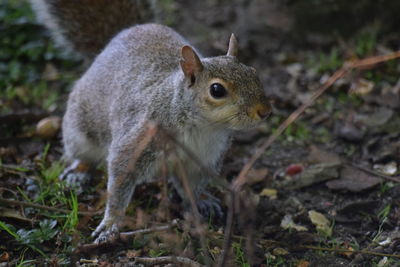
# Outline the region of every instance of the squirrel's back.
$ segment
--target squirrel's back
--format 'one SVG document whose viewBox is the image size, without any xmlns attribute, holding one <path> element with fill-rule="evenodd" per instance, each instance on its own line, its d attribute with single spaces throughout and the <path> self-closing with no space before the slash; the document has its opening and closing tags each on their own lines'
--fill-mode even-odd
<svg viewBox="0 0 400 267">
<path fill-rule="evenodd" d="M 169 27 L 162 25 L 149 23 L 151 24 L 144 24 L 135 26 L 125 30 L 119 34 L 115 41 L 124 43 L 123 44 L 126 48 L 125 52 L 130 59 L 138 60 L 137 64 L 133 63 L 136 67 L 140 67 L 142 65 L 147 65 L 144 67 L 150 67 L 158 68 L 158 72 L 162 72 L 166 73 L 170 70 L 176 70 L 179 65 L 179 60 L 181 56 L 181 49 L 184 45 L 188 45 L 188 42 L 178 33 Z"/>
<path fill-rule="evenodd" d="M 152 1 L 140 0 L 82 0 L 78 1 L 70 0 L 29 0 L 34 8 L 39 19 L 44 25 L 52 31 L 52 34 L 58 44 L 68 49 L 79 53 L 88 59 L 94 58 L 114 36 L 122 30 L 136 24 L 150 21 L 153 15 Z"/>
</svg>

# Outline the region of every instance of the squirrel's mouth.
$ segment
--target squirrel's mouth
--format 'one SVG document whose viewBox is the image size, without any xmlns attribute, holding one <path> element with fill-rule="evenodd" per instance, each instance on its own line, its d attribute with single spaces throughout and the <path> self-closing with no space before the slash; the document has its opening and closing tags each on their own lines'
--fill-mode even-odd
<svg viewBox="0 0 400 267">
<path fill-rule="evenodd" d="M 261 125 L 266 122 L 265 119 L 259 120 L 254 120 L 248 117 L 241 119 L 233 120 L 229 123 L 228 128 L 229 128 L 236 131 L 249 130 L 259 127 Z"/>
</svg>

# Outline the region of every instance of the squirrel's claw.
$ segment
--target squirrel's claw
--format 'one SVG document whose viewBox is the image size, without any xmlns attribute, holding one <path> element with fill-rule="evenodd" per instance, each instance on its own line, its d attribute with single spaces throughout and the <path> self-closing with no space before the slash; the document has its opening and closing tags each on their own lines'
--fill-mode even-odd
<svg viewBox="0 0 400 267">
<path fill-rule="evenodd" d="M 110 223 L 103 220 L 100 224 L 92 234 L 91 236 L 94 238 L 97 237 L 94 242 L 96 244 L 102 243 L 107 241 L 115 237 L 119 234 L 119 230 L 117 224 L 115 223 Z"/>
<path fill-rule="evenodd" d="M 90 180 L 91 176 L 91 168 L 80 161 L 78 160 L 74 160 L 72 164 L 65 168 L 64 170 L 59 177 L 60 180 L 65 182 L 68 188 L 75 189 L 76 193 L 79 194 L 83 192 L 83 186 Z"/>
<path fill-rule="evenodd" d="M 223 218 L 223 213 L 219 199 L 213 196 L 207 192 L 203 192 L 201 195 L 201 199 L 198 200 L 197 204 L 200 214 L 205 218 L 213 217 L 218 219 Z"/>
</svg>

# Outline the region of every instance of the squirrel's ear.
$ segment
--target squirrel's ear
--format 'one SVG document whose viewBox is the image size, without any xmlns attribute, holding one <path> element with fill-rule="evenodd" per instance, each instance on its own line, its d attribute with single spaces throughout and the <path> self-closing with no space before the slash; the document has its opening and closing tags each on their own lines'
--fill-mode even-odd
<svg viewBox="0 0 400 267">
<path fill-rule="evenodd" d="M 196 74 L 202 71 L 204 67 L 203 66 L 198 56 L 194 50 L 189 46 L 183 46 L 182 49 L 181 54 L 182 52 L 182 57 L 180 61 L 180 63 L 182 70 L 186 77 L 188 77 L 191 81 L 191 83 L 194 83 L 195 79 L 195 74 Z"/>
<path fill-rule="evenodd" d="M 238 53 L 238 45 L 237 40 L 234 34 L 232 33 L 229 41 L 229 45 L 228 49 L 227 56 L 234 56 L 236 57 Z"/>
</svg>

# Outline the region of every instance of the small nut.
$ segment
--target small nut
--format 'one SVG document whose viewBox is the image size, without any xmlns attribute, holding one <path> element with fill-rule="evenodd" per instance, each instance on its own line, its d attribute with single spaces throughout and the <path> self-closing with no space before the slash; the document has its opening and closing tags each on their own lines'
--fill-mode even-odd
<svg viewBox="0 0 400 267">
<path fill-rule="evenodd" d="M 54 138 L 57 134 L 61 127 L 61 118 L 57 116 L 52 116 L 43 119 L 39 121 L 36 127 L 36 135 L 44 139 L 49 139 Z"/>
</svg>

